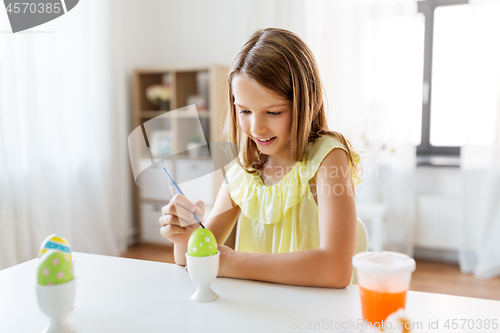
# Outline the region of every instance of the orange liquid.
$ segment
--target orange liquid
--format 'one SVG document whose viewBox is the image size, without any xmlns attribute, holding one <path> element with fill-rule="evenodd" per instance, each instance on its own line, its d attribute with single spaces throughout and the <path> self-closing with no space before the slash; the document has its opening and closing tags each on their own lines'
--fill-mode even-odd
<svg viewBox="0 0 500 333">
<path fill-rule="evenodd" d="M 381 325 L 382 320 L 385 320 L 391 313 L 395 312 L 400 308 L 405 308 L 406 296 L 406 291 L 395 293 L 379 292 L 366 289 L 360 286 L 360 291 L 362 310 L 363 319 L 374 325 L 377 323 Z"/>
</svg>

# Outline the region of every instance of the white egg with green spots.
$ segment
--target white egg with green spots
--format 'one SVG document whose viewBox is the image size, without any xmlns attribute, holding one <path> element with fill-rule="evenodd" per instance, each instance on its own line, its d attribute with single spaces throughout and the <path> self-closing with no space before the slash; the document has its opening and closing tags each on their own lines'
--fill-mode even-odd
<svg viewBox="0 0 500 333">
<path fill-rule="evenodd" d="M 65 283 L 71 281 L 74 277 L 72 260 L 69 255 L 61 251 L 52 249 L 47 251 L 41 256 L 38 268 L 37 281 L 40 285 L 55 285 Z"/>
<path fill-rule="evenodd" d="M 193 256 L 199 257 L 203 257 L 217 254 L 217 243 L 215 238 L 212 232 L 205 228 L 199 228 L 194 231 L 190 237 L 188 244 L 188 255 Z"/>
</svg>

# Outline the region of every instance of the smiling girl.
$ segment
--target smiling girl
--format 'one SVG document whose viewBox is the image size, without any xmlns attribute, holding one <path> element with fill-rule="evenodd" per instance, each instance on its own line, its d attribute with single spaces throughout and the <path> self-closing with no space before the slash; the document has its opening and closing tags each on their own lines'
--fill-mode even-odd
<svg viewBox="0 0 500 333">
<path fill-rule="evenodd" d="M 359 156 L 345 137 L 339 133 L 328 130 L 322 92 L 322 85 L 314 56 L 304 42 L 297 35 L 285 30 L 271 28 L 256 32 L 243 47 L 234 62 L 229 75 L 228 140 L 241 148 L 238 161 L 227 172 L 227 184 L 222 185 L 213 208 L 204 225 L 213 232 L 219 244 L 223 244 L 237 222 L 236 246 L 235 250 L 223 245 L 219 245 L 220 259 L 219 276 L 266 281 L 285 284 L 342 288 L 350 284 L 352 273 L 351 259 L 355 251 L 357 217 L 354 198 L 354 187 L 360 182 L 358 174 Z M 185 265 L 186 245 L 191 234 L 198 226 L 193 216 L 194 211 L 202 219 L 205 209 L 203 202 L 192 203 L 183 195 L 176 195 L 162 210 L 163 215 L 160 219 L 162 235 L 174 243 L 174 256 L 177 264 Z"/>
</svg>

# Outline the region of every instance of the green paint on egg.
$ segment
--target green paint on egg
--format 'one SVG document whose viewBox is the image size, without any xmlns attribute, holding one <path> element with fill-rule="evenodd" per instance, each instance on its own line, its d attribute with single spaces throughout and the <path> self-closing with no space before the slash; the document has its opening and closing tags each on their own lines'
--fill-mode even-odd
<svg viewBox="0 0 500 333">
<path fill-rule="evenodd" d="M 72 260 L 68 254 L 61 251 L 51 249 L 45 252 L 40 259 L 38 269 L 37 282 L 41 285 L 55 285 L 65 283 L 70 281 L 74 278 Z"/>
<path fill-rule="evenodd" d="M 191 256 L 203 257 L 217 254 L 217 243 L 215 238 L 212 232 L 205 228 L 199 228 L 194 231 L 190 237 L 188 244 L 188 254 Z"/>
</svg>

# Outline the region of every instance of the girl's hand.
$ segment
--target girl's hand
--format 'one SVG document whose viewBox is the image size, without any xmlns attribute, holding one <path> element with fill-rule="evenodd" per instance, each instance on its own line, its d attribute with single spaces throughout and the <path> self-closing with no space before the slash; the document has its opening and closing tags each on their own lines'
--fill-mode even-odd
<svg viewBox="0 0 500 333">
<path fill-rule="evenodd" d="M 200 227 L 193 214 L 194 211 L 202 222 L 205 211 L 205 205 L 202 201 L 198 201 L 194 204 L 183 195 L 177 194 L 170 200 L 169 204 L 162 208 L 162 215 L 159 220 L 161 227 L 160 231 L 161 235 L 176 245 L 187 245 L 189 238 L 194 230 Z"/>
<path fill-rule="evenodd" d="M 223 245 L 219 245 L 218 247 L 219 255 L 219 266 L 218 277 L 230 277 L 229 271 L 230 272 L 231 263 L 232 259 L 236 252 L 236 251 L 227 246 Z"/>
</svg>

